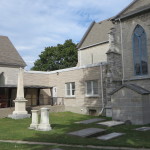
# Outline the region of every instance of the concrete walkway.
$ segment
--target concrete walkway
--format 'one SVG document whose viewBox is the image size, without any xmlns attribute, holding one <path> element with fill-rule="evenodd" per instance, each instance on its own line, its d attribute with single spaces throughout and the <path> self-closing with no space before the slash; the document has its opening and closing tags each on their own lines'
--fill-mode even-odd
<svg viewBox="0 0 150 150">
<path fill-rule="evenodd" d="M 60 146 L 66 147 L 81 148 L 86 148 L 97 149 L 101 150 L 99 149 L 115 150 L 150 150 L 150 149 L 142 148 L 133 148 L 119 147 L 103 146 L 97 146 L 89 145 L 85 146 L 81 145 L 76 145 L 62 144 L 54 143 L 38 142 L 23 141 L 13 140 L 0 140 L 0 142 L 7 143 L 11 143 L 22 144 L 37 145 L 42 145 L 57 146 L 55 145 Z"/>
</svg>

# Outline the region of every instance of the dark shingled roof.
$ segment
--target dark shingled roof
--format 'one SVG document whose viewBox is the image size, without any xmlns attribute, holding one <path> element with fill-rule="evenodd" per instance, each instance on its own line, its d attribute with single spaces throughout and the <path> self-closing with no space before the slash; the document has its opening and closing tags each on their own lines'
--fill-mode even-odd
<svg viewBox="0 0 150 150">
<path fill-rule="evenodd" d="M 78 45 L 77 48 L 81 49 L 89 46 L 94 45 L 105 42 L 107 41 L 108 43 L 109 38 L 108 34 L 110 31 L 110 30 L 113 26 L 113 24 L 111 20 L 109 19 L 102 21 L 98 23 L 94 22 L 92 22 L 92 23 L 89 27 L 85 34 L 84 35 L 82 39 Z"/>
<path fill-rule="evenodd" d="M 4 36 L 0 36 L 0 65 L 12 66 L 25 67 L 26 65 L 26 64 L 15 48 L 11 42 L 8 38 L 9 37 Z"/>
<path fill-rule="evenodd" d="M 125 87 L 130 89 L 142 95 L 150 94 L 150 91 L 147 90 L 137 85 L 133 84 L 125 84 L 120 87 L 116 89 L 110 93 L 108 94 L 111 95 L 112 95 L 121 89 Z"/>
</svg>

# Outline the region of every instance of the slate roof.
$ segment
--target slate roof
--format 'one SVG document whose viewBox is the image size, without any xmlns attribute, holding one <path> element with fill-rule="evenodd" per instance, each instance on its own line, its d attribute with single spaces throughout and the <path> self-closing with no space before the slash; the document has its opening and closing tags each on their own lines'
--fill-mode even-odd
<svg viewBox="0 0 150 150">
<path fill-rule="evenodd" d="M 0 36 L 0 65 L 12 66 L 25 67 L 26 65 L 26 64 L 22 58 L 19 54 L 16 49 L 11 42 L 8 37 L 4 36 Z"/>
<path fill-rule="evenodd" d="M 150 94 L 150 91 L 147 90 L 137 85 L 133 84 L 125 84 L 120 87 L 116 89 L 110 93 L 109 94 L 109 95 L 113 95 L 114 94 L 121 89 L 125 87 L 130 89 L 142 95 Z"/>
<path fill-rule="evenodd" d="M 93 46 L 91 45 L 96 45 L 101 43 L 108 42 L 109 39 L 108 34 L 109 33 L 111 28 L 113 27 L 113 23 L 112 23 L 111 19 L 108 19 L 97 23 L 96 22 L 92 22 L 88 29 L 81 40 L 77 47 L 78 49 L 82 49 L 86 47 Z"/>
<path fill-rule="evenodd" d="M 123 19 L 121 18 L 126 18 L 142 12 L 144 11 L 148 11 L 150 8 L 150 0 L 135 0 L 131 3 L 124 9 L 113 18 L 113 20 L 116 20 L 120 18 Z"/>
</svg>

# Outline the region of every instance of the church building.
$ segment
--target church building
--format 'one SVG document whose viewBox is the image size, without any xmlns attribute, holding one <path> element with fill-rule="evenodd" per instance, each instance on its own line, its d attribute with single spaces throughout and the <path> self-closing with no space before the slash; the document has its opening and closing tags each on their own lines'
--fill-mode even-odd
<svg viewBox="0 0 150 150">
<path fill-rule="evenodd" d="M 28 101 L 27 106 L 49 105 L 59 105 L 63 106 L 65 111 L 69 111 L 77 113 L 93 115 L 104 115 L 110 117 L 115 120 L 126 121 L 130 122 L 133 124 L 146 124 L 150 123 L 150 18 L 150 0 L 135 0 L 114 17 L 105 20 L 100 22 L 92 22 L 77 47 L 78 49 L 78 63 L 76 67 L 53 71 L 48 72 L 36 71 L 24 71 L 24 78 L 25 96 Z M 4 56 L 1 55 L 0 66 L 0 89 L 0 101 L 1 107 L 9 107 L 14 105 L 12 101 L 15 97 L 17 81 L 18 68 L 24 68 L 26 64 L 22 59 L 7 37 L 0 36 L 0 51 Z"/>
</svg>

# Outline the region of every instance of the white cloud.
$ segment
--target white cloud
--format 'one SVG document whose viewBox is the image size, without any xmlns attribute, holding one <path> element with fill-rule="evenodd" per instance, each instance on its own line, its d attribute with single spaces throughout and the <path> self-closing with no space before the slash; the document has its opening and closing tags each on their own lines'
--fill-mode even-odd
<svg viewBox="0 0 150 150">
<path fill-rule="evenodd" d="M 20 45 L 22 46 L 15 46 L 15 48 L 19 51 L 31 51 L 29 50 L 36 48 L 33 46 L 26 46 Z"/>
<path fill-rule="evenodd" d="M 57 0 L 59 1 L 53 0 L 0 0 L 0 34 L 3 35 L 8 36 L 14 45 L 19 51 L 19 52 L 23 57 L 29 66 L 28 68 L 33 65 L 33 61 L 37 59 L 41 51 L 43 51 L 46 46 L 51 46 L 55 45 L 59 43 L 63 43 L 67 39 L 73 39 L 74 42 L 80 41 L 84 33 L 89 25 L 93 20 L 100 21 L 109 17 L 113 16 L 133 0 L 127 0 L 123 1 L 117 0 Z"/>
</svg>

